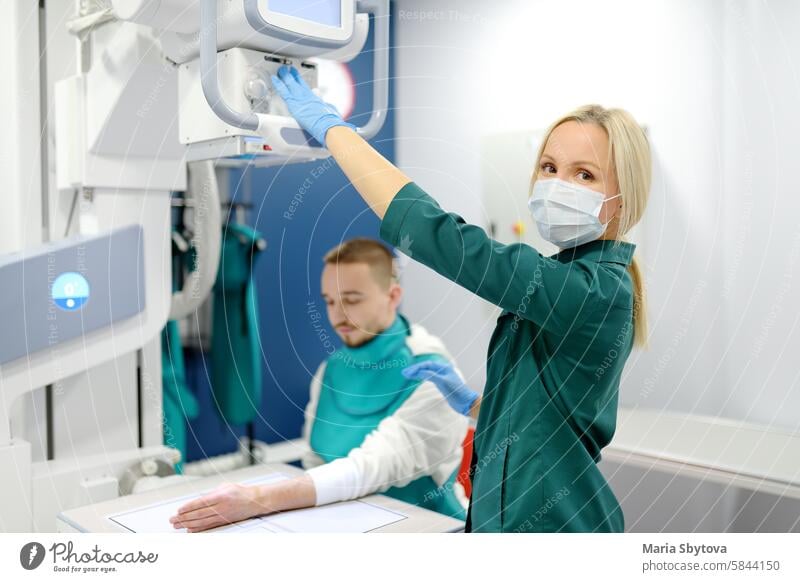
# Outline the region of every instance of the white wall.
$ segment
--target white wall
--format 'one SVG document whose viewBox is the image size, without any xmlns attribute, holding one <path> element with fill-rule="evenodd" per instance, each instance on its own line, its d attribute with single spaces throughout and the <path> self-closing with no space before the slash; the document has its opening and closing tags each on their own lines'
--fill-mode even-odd
<svg viewBox="0 0 800 582">
<path fill-rule="evenodd" d="M 633 353 L 621 385 L 622 404 L 732 417 L 791 429 L 800 427 L 798 369 L 790 359 L 800 351 L 796 273 L 800 271 L 800 197 L 793 182 L 792 157 L 799 151 L 800 41 L 787 24 L 798 21 L 800 4 L 787 0 L 758 1 L 622 0 L 601 2 L 516 0 L 489 4 L 472 0 L 401 0 L 397 3 L 398 87 L 397 97 L 398 162 L 446 208 L 484 226 L 488 220 L 482 204 L 479 150 L 481 135 L 547 127 L 553 118 L 589 101 L 626 108 L 647 126 L 655 156 L 654 181 L 647 216 L 633 236 L 645 268 L 649 294 L 650 350 Z M 483 385 L 485 352 L 493 323 L 478 301 L 418 264 L 408 268 L 406 312 L 444 337 L 475 387 Z"/>
<path fill-rule="evenodd" d="M 466 19 L 479 13 L 466 9 L 463 21 L 442 20 L 420 21 L 404 16 L 405 11 L 428 10 L 434 3 L 438 10 L 455 10 L 457 6 L 480 6 L 479 2 L 458 2 L 449 0 L 441 2 L 397 1 L 396 19 L 397 79 L 394 105 L 396 109 L 397 159 L 401 167 L 438 200 L 444 208 L 458 212 L 468 221 L 483 224 L 487 221 L 480 204 L 481 186 L 479 147 L 479 127 L 476 114 L 480 109 L 479 89 L 483 79 L 476 74 L 476 63 L 481 53 L 474 47 L 487 28 L 480 18 L 473 21 Z M 426 326 L 432 332 L 443 337 L 472 386 L 482 389 L 485 378 L 484 365 L 488 341 L 495 322 L 487 320 L 484 302 L 417 263 L 411 262 L 404 272 L 405 301 L 404 310 L 413 320 Z"/>
<path fill-rule="evenodd" d="M 632 236 L 645 269 L 649 296 L 650 350 L 632 353 L 621 385 L 621 405 L 728 417 L 788 430 L 800 430 L 800 330 L 800 193 L 794 170 L 800 146 L 800 39 L 793 28 L 800 19 L 800 3 L 793 0 L 622 0 L 598 2 L 587 0 L 513 0 L 490 3 L 475 0 L 397 1 L 398 89 L 396 97 L 399 164 L 446 209 L 461 214 L 467 221 L 486 225 L 480 169 L 480 142 L 484 135 L 545 128 L 555 117 L 590 101 L 628 109 L 648 130 L 654 153 L 654 181 L 646 217 Z M 687 499 L 662 475 L 603 463 L 633 531 L 785 531 L 798 528 L 797 503 L 764 495 L 724 489 L 710 483 L 686 485 Z M 485 304 L 414 263 L 406 273 L 406 313 L 443 337 L 475 388 L 483 387 L 486 348 L 493 323 Z"/>
<path fill-rule="evenodd" d="M 790 0 L 752 1 L 733 3 L 726 12 L 726 38 L 724 94 L 725 116 L 722 165 L 725 181 L 723 212 L 724 237 L 720 240 L 725 263 L 723 313 L 726 325 L 724 370 L 726 382 L 716 388 L 725 397 L 720 407 L 723 415 L 793 429 L 800 428 L 800 330 L 797 323 L 800 316 L 800 196 L 796 172 L 800 141 L 800 38 L 796 33 L 796 23 L 800 21 L 800 3 Z"/>
</svg>

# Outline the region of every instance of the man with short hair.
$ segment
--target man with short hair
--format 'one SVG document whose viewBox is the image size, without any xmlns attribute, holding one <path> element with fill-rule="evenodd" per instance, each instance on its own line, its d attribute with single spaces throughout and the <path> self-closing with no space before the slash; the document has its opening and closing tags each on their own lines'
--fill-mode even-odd
<svg viewBox="0 0 800 582">
<path fill-rule="evenodd" d="M 442 342 L 419 325 L 412 324 L 398 311 L 402 296 L 392 253 L 380 242 L 359 237 L 337 246 L 325 256 L 321 287 L 330 322 L 344 345 L 320 365 L 311 382 L 311 392 L 302 433 L 311 450 L 302 461 L 307 471 L 302 477 L 255 486 L 224 485 L 208 495 L 183 506 L 171 520 L 175 526 L 198 531 L 267 513 L 358 498 L 377 492 L 463 520 L 467 501 L 456 477 L 462 458 L 462 445 L 468 426 L 467 418 L 453 410 L 434 383 L 406 378 L 401 371 L 408 366 L 426 361 L 453 363 Z"/>
</svg>

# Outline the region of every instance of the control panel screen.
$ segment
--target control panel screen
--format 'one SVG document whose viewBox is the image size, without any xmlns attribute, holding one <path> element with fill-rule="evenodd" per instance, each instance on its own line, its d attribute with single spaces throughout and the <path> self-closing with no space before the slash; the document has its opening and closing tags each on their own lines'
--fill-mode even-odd
<svg viewBox="0 0 800 582">
<path fill-rule="evenodd" d="M 306 20 L 327 26 L 338 27 L 342 27 L 341 16 L 342 0 L 269 0 L 268 7 L 271 11 Z"/>
</svg>

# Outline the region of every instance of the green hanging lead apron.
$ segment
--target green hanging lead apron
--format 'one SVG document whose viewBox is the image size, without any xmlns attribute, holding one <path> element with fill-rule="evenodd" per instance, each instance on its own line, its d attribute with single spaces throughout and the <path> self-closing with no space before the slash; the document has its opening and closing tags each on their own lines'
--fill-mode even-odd
<svg viewBox="0 0 800 582">
<path fill-rule="evenodd" d="M 212 331 L 212 384 L 213 392 L 220 414 L 227 423 L 237 425 L 247 424 L 255 418 L 262 400 L 262 375 L 260 346 L 258 339 L 258 308 L 252 273 L 255 259 L 264 245 L 263 237 L 259 232 L 245 225 L 230 223 L 224 227 L 220 266 L 214 288 Z"/>
<path fill-rule="evenodd" d="M 344 346 L 335 352 L 327 361 L 315 417 L 310 436 L 311 449 L 326 462 L 347 456 L 351 450 L 360 446 L 368 434 L 374 430 L 382 420 L 394 414 L 417 388 L 419 382 L 404 378 L 401 373 L 402 368 L 417 362 L 442 357 L 437 354 L 413 355 L 406 343 L 410 330 L 406 319 L 398 314 L 392 325 L 366 344 L 353 348 Z M 459 519 L 464 519 L 466 513 L 454 493 L 456 470 L 444 484 L 438 486 L 430 476 L 421 477 L 402 487 L 392 487 L 383 494 Z"/>
<path fill-rule="evenodd" d="M 184 356 L 178 322 L 170 319 L 162 331 L 161 338 L 162 360 L 162 386 L 163 440 L 165 445 L 178 450 L 181 454 L 181 461 L 176 464 L 176 472 L 182 474 L 187 452 L 186 421 L 197 417 L 199 413 L 199 404 L 187 385 Z M 179 278 L 195 264 L 193 250 L 184 253 L 173 243 L 173 289 L 177 287 Z"/>
</svg>

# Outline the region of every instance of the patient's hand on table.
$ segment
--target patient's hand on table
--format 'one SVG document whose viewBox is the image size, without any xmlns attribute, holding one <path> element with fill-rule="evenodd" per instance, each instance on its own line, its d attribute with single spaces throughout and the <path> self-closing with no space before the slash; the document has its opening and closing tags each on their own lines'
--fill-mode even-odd
<svg viewBox="0 0 800 582">
<path fill-rule="evenodd" d="M 186 528 L 189 533 L 201 531 L 229 524 L 270 512 L 260 499 L 258 487 L 229 483 L 220 486 L 207 495 L 191 501 L 180 507 L 177 514 L 169 519 L 174 528 Z"/>
</svg>

